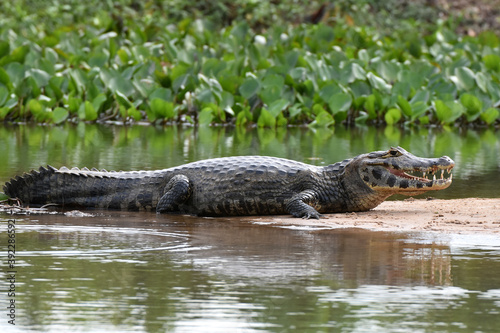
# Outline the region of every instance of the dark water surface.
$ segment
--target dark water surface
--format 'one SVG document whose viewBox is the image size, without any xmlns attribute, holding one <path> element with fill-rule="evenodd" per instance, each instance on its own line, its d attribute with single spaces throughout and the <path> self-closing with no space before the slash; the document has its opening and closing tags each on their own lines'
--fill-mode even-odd
<svg viewBox="0 0 500 333">
<path fill-rule="evenodd" d="M 7 308 L 7 225 L 12 216 L 0 214 L 0 238 L 3 275 L 2 279 L 0 332 L 115 332 L 133 331 L 138 332 L 497 332 L 500 325 L 500 236 L 427 233 L 392 233 L 355 229 L 329 229 L 252 223 L 252 218 L 198 218 L 180 215 L 158 215 L 151 213 L 87 211 L 91 216 L 15 216 L 16 244 L 16 326 L 8 325 Z M 195 128 L 115 127 L 81 124 L 77 126 L 53 127 L 28 126 L 0 127 L 0 185 L 15 175 L 46 164 L 125 170 L 158 169 L 206 158 L 236 155 L 268 155 L 289 158 L 318 165 L 326 165 L 363 153 L 399 145 L 419 156 L 432 157 L 447 155 L 455 160 L 454 182 L 449 189 L 429 195 L 443 198 L 500 197 L 500 133 L 492 130 L 477 131 L 441 130 L 352 129 L 338 128 L 313 132 L 301 129 L 243 131 L 225 128 Z"/>
<path fill-rule="evenodd" d="M 373 127 L 350 129 L 339 127 L 332 129 L 320 129 L 315 131 L 298 128 L 272 130 L 268 129 L 246 130 L 242 129 L 205 127 L 193 128 L 141 126 L 125 127 L 121 126 L 87 125 L 81 123 L 77 125 L 67 124 L 61 127 L 25 126 L 0 126 L 0 185 L 14 176 L 43 165 L 98 168 L 123 170 L 161 169 L 203 159 L 239 155 L 266 155 L 286 158 L 317 165 L 327 165 L 371 151 L 387 149 L 391 146 L 401 146 L 418 156 L 429 157 L 450 156 L 456 163 L 453 186 L 445 191 L 430 193 L 436 197 L 442 198 L 487 197 L 500 197 L 500 132 L 489 129 L 478 131 L 462 129 L 423 129 L 402 131 L 395 128 L 378 129 Z"/>
<path fill-rule="evenodd" d="M 185 216 L 158 216 L 152 213 L 98 212 L 92 217 L 36 216 L 16 219 L 17 263 L 17 331 L 68 331 L 224 332 L 496 332 L 500 324 L 500 245 L 498 237 L 391 233 L 352 229 L 283 228 L 275 225 L 259 225 L 227 218 L 210 219 Z M 0 324 L 3 332 L 11 330 L 4 317 Z M 1 243 L 6 244 L 6 232 L 2 231 Z"/>
</svg>

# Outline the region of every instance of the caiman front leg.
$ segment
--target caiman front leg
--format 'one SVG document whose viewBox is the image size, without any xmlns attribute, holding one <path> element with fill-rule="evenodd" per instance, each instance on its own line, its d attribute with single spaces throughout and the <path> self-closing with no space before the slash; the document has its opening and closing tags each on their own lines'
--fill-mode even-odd
<svg viewBox="0 0 500 333">
<path fill-rule="evenodd" d="M 323 215 L 319 213 L 316 209 L 311 206 L 317 203 L 317 198 L 315 192 L 310 190 L 307 190 L 294 195 L 291 199 L 286 205 L 286 209 L 289 213 L 295 217 L 301 217 L 305 219 L 313 218 L 318 219 Z"/>
<path fill-rule="evenodd" d="M 192 191 L 189 179 L 183 175 L 177 175 L 172 177 L 165 187 L 165 190 L 163 195 L 160 199 L 157 205 L 156 210 L 157 213 L 161 213 L 174 212 L 179 210 L 179 205 L 187 201 L 187 200 L 191 195 Z"/>
</svg>

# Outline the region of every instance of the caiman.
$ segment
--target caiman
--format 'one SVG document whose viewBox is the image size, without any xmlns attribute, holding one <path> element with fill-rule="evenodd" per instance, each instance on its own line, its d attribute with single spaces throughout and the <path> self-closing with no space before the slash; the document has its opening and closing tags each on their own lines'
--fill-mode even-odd
<svg viewBox="0 0 500 333">
<path fill-rule="evenodd" d="M 184 213 L 202 216 L 272 215 L 290 214 L 296 217 L 318 218 L 324 213 L 369 211 L 394 194 L 416 195 L 431 190 L 443 190 L 452 184 L 452 170 L 455 161 L 446 156 L 438 158 L 420 158 L 399 147 L 387 150 L 368 153 L 330 165 L 321 167 L 281 158 L 258 156 L 227 157 L 204 160 L 162 170 L 120 172 L 92 169 L 42 167 L 12 179 L 4 185 L 4 192 L 12 198 L 18 198 L 25 206 L 37 207 L 48 204 L 55 204 L 64 207 L 133 210 L 154 210 L 158 213 Z"/>
</svg>

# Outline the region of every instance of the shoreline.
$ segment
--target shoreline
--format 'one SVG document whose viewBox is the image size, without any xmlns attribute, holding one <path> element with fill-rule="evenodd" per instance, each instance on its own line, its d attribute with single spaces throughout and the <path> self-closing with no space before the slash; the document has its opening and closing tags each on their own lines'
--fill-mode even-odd
<svg viewBox="0 0 500 333">
<path fill-rule="evenodd" d="M 500 235 L 500 198 L 434 199 L 430 200 L 409 198 L 404 200 L 392 201 L 385 201 L 373 210 L 361 212 L 326 214 L 319 220 L 312 219 L 306 220 L 285 215 L 273 216 L 265 216 L 218 217 L 222 223 L 230 223 L 234 221 L 276 226 L 314 227 L 331 229 L 342 228 L 358 228 L 376 231 L 387 231 L 410 232 L 429 231 L 445 233 L 475 233 Z M 49 215 L 65 215 L 69 218 L 74 217 L 97 217 L 95 210 L 75 210 L 62 212 L 33 208 L 24 208 L 0 204 L 0 213 L 10 216 Z M 108 213 L 112 215 L 117 212 L 124 213 L 119 211 L 100 211 L 99 215 Z"/>
<path fill-rule="evenodd" d="M 319 220 L 307 220 L 282 216 L 270 217 L 262 216 L 244 218 L 250 222 L 258 224 L 281 224 L 285 226 L 303 226 L 333 228 L 360 228 L 375 231 L 395 231 L 406 232 L 431 231 L 445 233 L 467 233 L 500 234 L 500 198 L 491 199 L 487 198 L 446 199 L 435 199 L 431 200 L 410 198 L 405 200 L 384 202 L 374 209 L 366 212 L 327 214 Z"/>
</svg>

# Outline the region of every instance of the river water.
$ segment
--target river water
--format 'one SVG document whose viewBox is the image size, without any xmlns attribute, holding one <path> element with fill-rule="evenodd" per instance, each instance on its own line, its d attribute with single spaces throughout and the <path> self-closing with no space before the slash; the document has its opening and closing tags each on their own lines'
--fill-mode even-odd
<svg viewBox="0 0 500 333">
<path fill-rule="evenodd" d="M 108 211 L 87 211 L 83 214 L 22 216 L 0 215 L 1 230 L 0 238 L 3 273 L 0 328 L 2 332 L 44 332 L 67 331 L 104 332 L 497 332 L 500 325 L 500 240 L 497 236 L 426 233 L 393 233 L 354 229 L 300 227 L 255 223 L 249 218 L 199 218 L 190 216 Z M 447 198 L 479 197 L 499 197 L 500 133 L 493 131 L 423 130 L 401 131 L 393 129 L 378 130 L 370 128 L 352 130 L 340 128 L 315 132 L 301 129 L 241 131 L 224 128 L 178 128 L 86 126 L 82 125 L 61 127 L 0 127 L 0 184 L 15 175 L 46 164 L 130 170 L 163 168 L 205 158 L 253 154 L 279 156 L 319 165 L 328 164 L 369 151 L 400 145 L 416 155 L 430 157 L 448 155 L 456 161 L 453 186 L 432 196 Z M 7 295 L 7 225 L 15 224 L 15 298 Z M 15 326 L 9 325 L 6 307 L 11 299 L 16 300 Z"/>
</svg>

